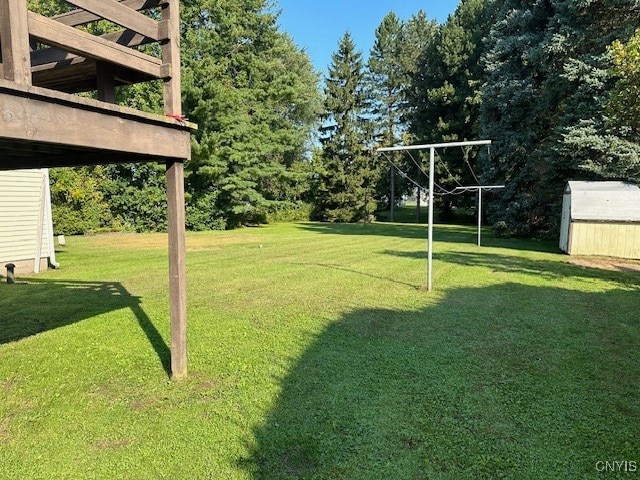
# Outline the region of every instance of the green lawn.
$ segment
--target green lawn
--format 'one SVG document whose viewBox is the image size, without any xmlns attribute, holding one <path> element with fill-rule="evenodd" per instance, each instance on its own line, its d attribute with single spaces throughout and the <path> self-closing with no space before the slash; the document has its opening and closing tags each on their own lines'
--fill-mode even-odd
<svg viewBox="0 0 640 480">
<path fill-rule="evenodd" d="M 189 378 L 179 383 L 169 379 L 166 235 L 110 235 L 70 238 L 58 258 L 63 267 L 12 286 L 0 283 L 0 478 L 265 479 L 562 479 L 617 478 L 596 470 L 596 461 L 640 461 L 640 274 L 632 271 L 610 271 L 573 265 L 549 243 L 492 238 L 487 230 L 482 248 L 476 247 L 474 227 L 435 226 L 433 293 L 418 288 L 425 283 L 425 226 L 404 224 L 330 225 L 308 223 L 188 235 Z"/>
</svg>

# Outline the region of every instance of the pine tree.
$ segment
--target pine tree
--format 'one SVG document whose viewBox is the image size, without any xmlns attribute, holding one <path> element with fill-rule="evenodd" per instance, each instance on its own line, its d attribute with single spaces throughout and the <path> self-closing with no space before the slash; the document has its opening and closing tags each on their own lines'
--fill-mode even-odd
<svg viewBox="0 0 640 480">
<path fill-rule="evenodd" d="M 276 16 L 268 11 L 266 0 L 187 0 L 182 2 L 184 32 L 182 55 L 185 72 L 183 78 L 184 112 L 201 127 L 194 135 L 193 159 L 188 165 L 188 192 L 187 221 L 190 227 L 195 229 L 230 227 L 249 222 L 261 221 L 268 212 L 292 200 L 285 195 L 292 190 L 280 188 L 281 183 L 297 183 L 300 177 L 292 167 L 302 156 L 320 106 L 318 79 L 306 54 L 298 49 L 290 38 L 277 30 Z"/>
<path fill-rule="evenodd" d="M 406 102 L 405 89 L 407 82 L 407 73 L 404 69 L 402 52 L 405 42 L 405 26 L 395 13 L 389 12 L 375 31 L 375 41 L 369 57 L 368 64 L 367 88 L 371 102 L 371 112 L 378 144 L 382 146 L 393 146 L 399 139 L 404 127 L 401 123 Z M 395 166 L 387 165 L 388 175 L 382 175 L 377 187 L 378 197 L 387 199 L 387 205 L 390 211 L 389 220 L 393 222 L 396 195 L 402 195 L 406 185 L 400 185 L 396 178 Z"/>
<path fill-rule="evenodd" d="M 633 60 L 626 64 L 633 70 L 625 69 L 622 45 L 628 41 L 640 23 L 640 3 L 635 0 L 612 0 L 607 2 L 595 1 L 585 5 L 563 5 L 558 2 L 556 21 L 564 24 L 564 30 L 558 35 L 566 44 L 568 53 L 564 58 L 562 77 L 568 93 L 561 104 L 563 108 L 559 119 L 557 144 L 551 167 L 565 173 L 564 179 L 580 177 L 640 180 L 640 149 L 638 136 L 633 134 L 633 91 L 628 90 L 630 80 L 634 78 L 633 67 L 637 75 L 637 65 Z M 555 219 L 560 206 L 558 202 L 552 215 Z"/>
<path fill-rule="evenodd" d="M 492 29 L 488 39 L 489 49 L 484 58 L 486 73 L 485 85 L 482 90 L 481 121 L 482 136 L 493 140 L 492 158 L 485 158 L 483 173 L 484 182 L 489 184 L 506 183 L 506 188 L 496 195 L 497 199 L 488 208 L 491 222 L 506 220 L 515 234 L 527 235 L 540 228 L 545 221 L 545 205 L 538 188 L 541 184 L 544 156 L 540 147 L 552 130 L 553 106 L 546 104 L 543 87 L 546 76 L 545 67 L 541 61 L 541 52 L 546 30 L 555 11 L 548 0 L 529 2 L 518 0 L 506 0 L 500 13 L 500 19 Z"/>
<path fill-rule="evenodd" d="M 489 51 L 485 57 L 486 75 L 481 116 L 482 132 L 494 141 L 494 161 L 485 163 L 484 178 L 489 182 L 506 182 L 507 188 L 499 194 L 491 212 L 492 220 L 506 220 L 514 233 L 526 235 L 537 233 L 557 235 L 562 191 L 568 179 L 625 178 L 622 165 L 637 162 L 638 151 L 620 135 L 622 130 L 606 113 L 615 80 L 606 46 L 616 39 L 627 40 L 637 26 L 639 6 L 635 0 L 597 0 L 586 2 L 555 0 L 540 0 L 533 2 L 506 0 L 499 18 L 489 37 Z"/>
<path fill-rule="evenodd" d="M 432 40 L 423 51 L 420 63 L 424 67 L 417 71 L 414 81 L 414 107 L 411 131 L 420 142 L 425 143 L 470 140 L 478 138 L 477 123 L 480 101 L 480 90 L 484 74 L 479 60 L 484 51 L 482 39 L 488 34 L 495 17 L 495 2 L 491 0 L 463 0 L 446 22 L 438 28 Z M 466 151 L 457 149 L 439 152 L 441 161 L 436 162 L 436 182 L 448 190 L 460 185 L 477 184 L 473 171 L 477 169 L 478 148 Z M 438 206 L 445 215 L 452 215 L 454 205 L 464 205 L 472 197 L 466 196 L 446 196 L 438 198 Z"/>
<path fill-rule="evenodd" d="M 364 66 L 361 52 L 357 51 L 348 31 L 340 40 L 337 51 L 333 54 L 328 76 L 325 80 L 324 124 L 321 129 L 322 152 L 321 157 L 321 168 L 318 174 L 316 193 L 315 214 L 318 219 L 328 221 L 348 222 L 364 220 L 376 210 L 375 185 L 378 172 L 371 150 L 372 133 L 366 117 L 367 103 L 364 91 Z"/>
</svg>

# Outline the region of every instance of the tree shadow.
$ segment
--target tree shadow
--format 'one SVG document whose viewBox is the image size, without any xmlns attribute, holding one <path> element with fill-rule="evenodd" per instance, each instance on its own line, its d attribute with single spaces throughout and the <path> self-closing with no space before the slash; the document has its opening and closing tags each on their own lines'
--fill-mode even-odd
<svg viewBox="0 0 640 480">
<path fill-rule="evenodd" d="M 374 236 L 389 236 L 402 238 L 427 240 L 428 234 L 426 225 L 416 224 L 383 223 L 361 224 L 331 223 L 302 223 L 299 228 L 317 233 L 339 235 Z M 481 244 L 485 247 L 493 247 L 518 250 L 558 253 L 559 249 L 557 243 L 551 240 L 535 239 L 516 239 L 495 237 L 489 229 L 483 228 Z M 466 226 L 446 224 L 435 224 L 434 229 L 434 241 L 438 242 L 457 243 L 475 245 L 477 241 L 477 228 L 472 226 Z"/>
<path fill-rule="evenodd" d="M 240 466 L 258 479 L 580 478 L 597 478 L 596 461 L 612 457 L 636 460 L 640 432 L 640 403 L 636 395 L 640 379 L 640 322 L 634 312 L 637 292 L 622 288 L 597 293 L 508 283 L 487 288 L 462 288 L 449 291 L 438 304 L 418 310 L 361 309 L 347 314 L 320 333 L 281 381 L 281 393 L 264 424 L 255 429 L 255 442 L 249 445 L 250 455 L 238 461 Z"/>
<path fill-rule="evenodd" d="M 170 362 L 170 350 L 163 338 L 141 306 L 140 298 L 130 294 L 124 286 L 117 282 L 92 282 L 73 280 L 56 280 L 31 278 L 26 282 L 20 282 L 13 285 L 0 285 L 1 298 L 0 305 L 2 312 L 0 316 L 0 344 L 7 343 L 78 322 L 109 312 L 125 308 L 131 310 L 156 353 L 167 375 L 171 375 Z"/>
<path fill-rule="evenodd" d="M 620 265 L 613 269 L 606 269 L 571 263 L 567 261 L 558 261 L 554 262 L 542 259 L 535 259 L 512 255 L 497 254 L 479 250 L 477 252 L 457 251 L 434 252 L 434 261 L 470 266 L 485 267 L 493 272 L 531 274 L 547 280 L 556 280 L 569 277 L 573 278 L 598 279 L 617 284 L 632 289 L 640 290 L 640 270 L 633 268 L 626 268 Z M 420 250 L 416 251 L 384 250 L 382 254 L 403 258 L 407 258 L 426 261 L 428 252 Z"/>
<path fill-rule="evenodd" d="M 640 273 L 636 270 L 607 270 L 585 266 L 577 265 L 568 262 L 551 262 L 547 260 L 534 259 L 517 256 L 513 256 L 483 252 L 449 252 L 437 253 L 437 259 L 444 262 L 466 265 L 482 266 L 490 269 L 495 272 L 532 274 L 548 280 L 554 280 L 568 277 L 590 279 L 599 279 L 625 286 L 629 288 L 640 289 Z"/>
</svg>

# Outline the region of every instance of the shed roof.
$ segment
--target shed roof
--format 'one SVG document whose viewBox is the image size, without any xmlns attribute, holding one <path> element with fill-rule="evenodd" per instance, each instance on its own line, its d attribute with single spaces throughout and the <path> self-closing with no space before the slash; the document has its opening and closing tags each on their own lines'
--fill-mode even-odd
<svg viewBox="0 0 640 480">
<path fill-rule="evenodd" d="M 569 181 L 565 193 L 571 193 L 571 219 L 576 220 L 609 221 L 640 222 L 640 188 L 635 184 L 619 181 Z"/>
</svg>

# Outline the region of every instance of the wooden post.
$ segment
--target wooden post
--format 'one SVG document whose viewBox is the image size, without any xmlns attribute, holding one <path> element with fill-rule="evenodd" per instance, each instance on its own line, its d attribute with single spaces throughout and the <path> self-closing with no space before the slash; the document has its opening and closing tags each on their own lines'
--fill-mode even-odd
<svg viewBox="0 0 640 480">
<path fill-rule="evenodd" d="M 167 0 L 162 5 L 162 19 L 167 25 L 168 37 L 169 39 L 162 44 L 162 60 L 164 64 L 170 65 L 170 78 L 164 81 L 164 98 L 165 114 L 177 115 L 181 115 L 181 84 L 180 61 L 180 33 L 179 10 L 179 4 L 178 0 Z"/>
<path fill-rule="evenodd" d="M 168 231 L 169 235 L 169 249 L 171 345 L 171 369 L 174 380 L 187 376 L 186 313 L 186 257 L 185 224 L 184 169 L 184 162 L 176 160 L 167 162 Z M 162 46 L 162 62 L 170 65 L 170 78 L 164 81 L 164 110 L 167 115 L 181 115 L 181 107 L 179 5 L 178 0 L 167 0 L 162 6 L 162 19 L 167 25 L 169 39 Z"/>
<path fill-rule="evenodd" d="M 178 379 L 185 377 L 187 373 L 186 317 L 186 255 L 185 232 L 184 181 L 184 163 L 180 161 L 169 161 L 167 165 L 168 232 L 169 242 L 169 290 L 171 334 L 171 368 L 173 378 Z"/>
<path fill-rule="evenodd" d="M 0 0 L 0 32 L 2 39 L 2 52 L 3 74 L 4 79 L 12 81 L 19 84 L 27 85 L 31 85 L 31 69 L 29 36 L 27 18 L 27 0 Z"/>
<path fill-rule="evenodd" d="M 96 65 L 97 91 L 98 100 L 109 103 L 116 103 L 115 81 L 113 65 L 105 62 L 99 61 Z"/>
</svg>

